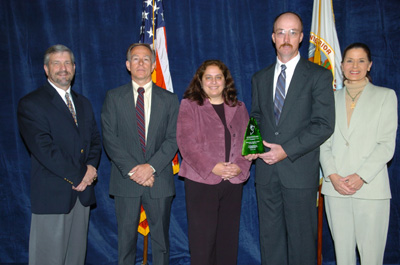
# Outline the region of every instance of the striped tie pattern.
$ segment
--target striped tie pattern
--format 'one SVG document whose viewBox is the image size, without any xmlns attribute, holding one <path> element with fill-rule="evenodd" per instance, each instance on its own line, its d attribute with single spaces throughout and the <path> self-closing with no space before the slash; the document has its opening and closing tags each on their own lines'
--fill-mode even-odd
<svg viewBox="0 0 400 265">
<path fill-rule="evenodd" d="M 76 113 L 72 104 L 69 93 L 67 91 L 65 95 L 65 96 L 68 108 L 69 108 L 69 112 L 70 111 L 75 122 L 76 126 L 78 126 Z"/>
<path fill-rule="evenodd" d="M 136 113 L 137 125 L 140 143 L 143 151 L 145 154 L 145 125 L 144 106 L 144 93 L 145 91 L 143 87 L 139 87 L 138 90 L 138 95 L 136 105 Z"/>
<path fill-rule="evenodd" d="M 274 112 L 276 124 L 278 124 L 282 110 L 284 104 L 285 96 L 285 94 L 286 72 L 285 74 L 286 67 L 285 65 L 281 65 L 281 72 L 278 78 L 276 87 L 274 103 Z"/>
</svg>

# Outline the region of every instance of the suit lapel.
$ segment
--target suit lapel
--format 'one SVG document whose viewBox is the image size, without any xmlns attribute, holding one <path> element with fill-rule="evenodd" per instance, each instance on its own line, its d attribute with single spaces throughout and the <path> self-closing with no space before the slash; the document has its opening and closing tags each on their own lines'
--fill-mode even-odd
<svg viewBox="0 0 400 265">
<path fill-rule="evenodd" d="M 362 116 L 368 113 L 368 106 L 371 106 L 369 105 L 374 103 L 373 102 L 369 103 L 369 100 L 374 98 L 370 95 L 374 92 L 371 88 L 371 84 L 369 82 L 365 87 L 358 100 L 355 108 L 352 115 L 349 126 L 348 131 L 349 137 L 354 130 L 354 128 L 358 127 L 359 122 L 362 122 Z"/>
<path fill-rule="evenodd" d="M 345 92 L 345 88 L 342 89 L 337 91 L 334 93 L 338 93 L 335 95 L 336 121 L 337 125 L 339 130 L 340 130 L 342 136 L 347 142 L 348 140 L 348 135 L 349 137 L 348 131 L 347 118 L 346 101 L 345 96 L 346 96 Z"/>
<path fill-rule="evenodd" d="M 137 147 L 137 148 L 136 152 L 139 153 L 143 154 L 140 143 L 139 137 L 137 131 L 138 131 L 137 127 L 136 112 L 135 99 L 133 93 L 133 89 L 132 82 L 130 82 L 124 86 L 124 88 L 121 92 L 119 102 L 123 114 L 126 118 L 122 120 L 126 120 L 127 122 L 126 126 L 128 127 L 131 132 L 132 130 L 132 135 L 133 139 L 136 144 L 133 146 Z"/>
<path fill-rule="evenodd" d="M 265 107 L 266 107 L 268 111 L 266 112 L 270 115 L 266 115 L 273 126 L 276 126 L 274 112 L 274 103 L 273 92 L 275 88 L 273 87 L 274 81 L 274 74 L 275 64 L 274 64 L 268 68 L 265 73 L 263 80 L 265 83 L 260 85 L 259 93 L 260 97 L 260 103 L 264 102 L 265 100 L 263 99 L 268 99 L 265 103 Z M 263 87 L 267 88 L 265 89 L 261 88 Z"/>
<path fill-rule="evenodd" d="M 56 109 L 60 111 L 64 116 L 68 123 L 72 123 L 70 124 L 73 125 L 76 131 L 78 132 L 78 130 L 74 120 L 71 113 L 68 108 L 68 107 L 64 101 L 57 92 L 54 87 L 53 87 L 48 83 L 47 82 L 46 88 L 52 97 L 52 103 Z M 74 100 L 74 104 L 75 106 L 75 102 Z M 76 98 L 72 99 L 75 100 L 75 99 Z"/>
<path fill-rule="evenodd" d="M 299 96 L 299 95 L 302 90 L 302 86 L 299 86 L 299 84 L 305 84 L 307 79 L 310 73 L 311 72 L 307 71 L 307 65 L 303 63 L 305 59 L 301 58 L 300 59 L 296 66 L 293 76 L 289 85 L 284 104 L 279 122 L 280 123 L 282 123 L 288 115 L 290 108 L 296 104 L 296 101 Z"/>
<path fill-rule="evenodd" d="M 152 91 L 151 108 L 150 118 L 147 135 L 146 146 L 146 152 L 152 148 L 158 127 L 161 122 L 159 121 L 163 118 L 162 114 L 166 112 L 165 107 L 164 101 L 161 93 L 157 89 L 158 87 L 153 83 Z M 136 123 L 136 119 L 135 117 L 135 121 Z"/>
<path fill-rule="evenodd" d="M 78 127 L 79 132 L 84 132 L 86 129 L 86 125 L 84 121 L 86 120 L 85 117 L 85 115 L 83 103 L 80 99 L 79 95 L 78 95 L 73 91 L 71 89 L 71 94 L 74 102 L 77 119 L 78 125 L 77 129 Z M 75 125 L 75 122 L 74 123 Z"/>
<path fill-rule="evenodd" d="M 237 107 L 231 107 L 226 104 L 224 104 L 224 108 L 225 118 L 227 126 L 231 123 L 235 114 L 237 110 Z"/>
<path fill-rule="evenodd" d="M 210 117 L 210 118 L 215 120 L 215 122 L 221 122 L 222 125 L 222 122 L 219 116 L 215 110 L 213 106 L 210 102 L 209 99 L 205 99 L 203 105 L 199 107 L 204 109 L 204 115 L 206 115 Z M 225 109 L 224 110 L 225 112 Z"/>
</svg>

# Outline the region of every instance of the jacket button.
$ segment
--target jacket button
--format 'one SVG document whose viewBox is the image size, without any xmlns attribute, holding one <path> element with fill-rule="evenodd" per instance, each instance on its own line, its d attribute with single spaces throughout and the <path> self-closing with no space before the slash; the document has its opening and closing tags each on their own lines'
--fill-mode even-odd
<svg viewBox="0 0 400 265">
<path fill-rule="evenodd" d="M 275 132 L 276 137 L 278 134 L 279 136 L 279 132 Z"/>
<path fill-rule="evenodd" d="M 84 149 L 81 149 L 81 153 L 84 153 Z"/>
</svg>

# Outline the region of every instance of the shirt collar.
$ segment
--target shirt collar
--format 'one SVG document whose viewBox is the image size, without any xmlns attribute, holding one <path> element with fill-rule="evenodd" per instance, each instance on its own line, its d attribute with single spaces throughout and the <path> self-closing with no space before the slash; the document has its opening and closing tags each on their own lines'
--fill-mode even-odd
<svg viewBox="0 0 400 265">
<path fill-rule="evenodd" d="M 66 91 L 60 88 L 59 88 L 48 79 L 48 81 L 53 88 L 55 88 L 59 95 L 63 98 L 64 98 L 66 93 L 70 93 L 71 91 L 71 85 Z"/>
<path fill-rule="evenodd" d="M 150 81 L 148 83 L 143 86 L 138 85 L 136 82 L 132 80 L 132 83 L 134 91 L 137 92 L 137 91 L 139 87 L 143 87 L 146 93 L 147 90 L 147 92 L 151 91 L 152 85 L 152 83 L 154 82 Z"/>
<path fill-rule="evenodd" d="M 286 63 L 282 63 L 278 58 L 277 56 L 277 59 L 276 68 L 280 69 L 279 70 L 280 72 L 281 68 L 281 64 L 282 65 L 284 64 L 287 68 L 294 69 L 299 61 L 300 59 L 300 54 L 298 51 L 297 55 L 287 62 Z"/>
</svg>

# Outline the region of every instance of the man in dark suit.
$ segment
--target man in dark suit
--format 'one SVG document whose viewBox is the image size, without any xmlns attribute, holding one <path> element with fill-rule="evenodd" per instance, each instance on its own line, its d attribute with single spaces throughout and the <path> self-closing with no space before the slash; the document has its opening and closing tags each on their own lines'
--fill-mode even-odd
<svg viewBox="0 0 400 265">
<path fill-rule="evenodd" d="M 151 235 L 153 264 L 169 264 L 169 227 L 171 204 L 175 192 L 174 179 L 171 162 L 177 151 L 176 134 L 176 127 L 179 104 L 177 96 L 157 86 L 152 82 L 151 75 L 155 67 L 155 53 L 148 44 L 133 44 L 128 48 L 126 66 L 131 75 L 131 82 L 115 89 L 108 91 L 101 114 L 104 145 L 106 151 L 111 161 L 110 194 L 114 196 L 118 228 L 118 254 L 119 264 L 135 264 L 137 229 L 139 221 L 141 203 L 146 212 Z"/>
<path fill-rule="evenodd" d="M 29 247 L 29 265 L 84 264 L 86 252 L 87 234 L 90 205 L 95 204 L 95 197 L 93 183 L 97 177 L 97 169 L 101 153 L 101 146 L 100 137 L 93 113 L 91 105 L 87 98 L 71 90 L 71 83 L 74 77 L 75 71 L 74 55 L 70 49 L 62 45 L 54 45 L 47 50 L 44 57 L 44 67 L 48 80 L 43 86 L 27 95 L 20 100 L 18 108 L 18 121 L 21 134 L 31 156 L 31 200 L 32 216 Z"/>
<path fill-rule="evenodd" d="M 266 152 L 258 155 L 249 155 L 245 158 L 250 160 L 258 158 L 256 162 L 256 189 L 259 213 L 261 256 L 262 264 L 275 265 L 308 265 L 315 264 L 316 258 L 317 215 L 316 208 L 316 199 L 318 186 L 319 166 L 319 146 L 332 134 L 334 127 L 334 103 L 332 87 L 332 74 L 327 70 L 300 57 L 298 49 L 303 37 L 303 27 L 301 19 L 296 13 L 288 12 L 280 15 L 275 19 L 272 36 L 277 54 L 277 62 L 256 73 L 252 80 L 252 108 L 251 115 L 257 120 L 264 143 Z"/>
</svg>

